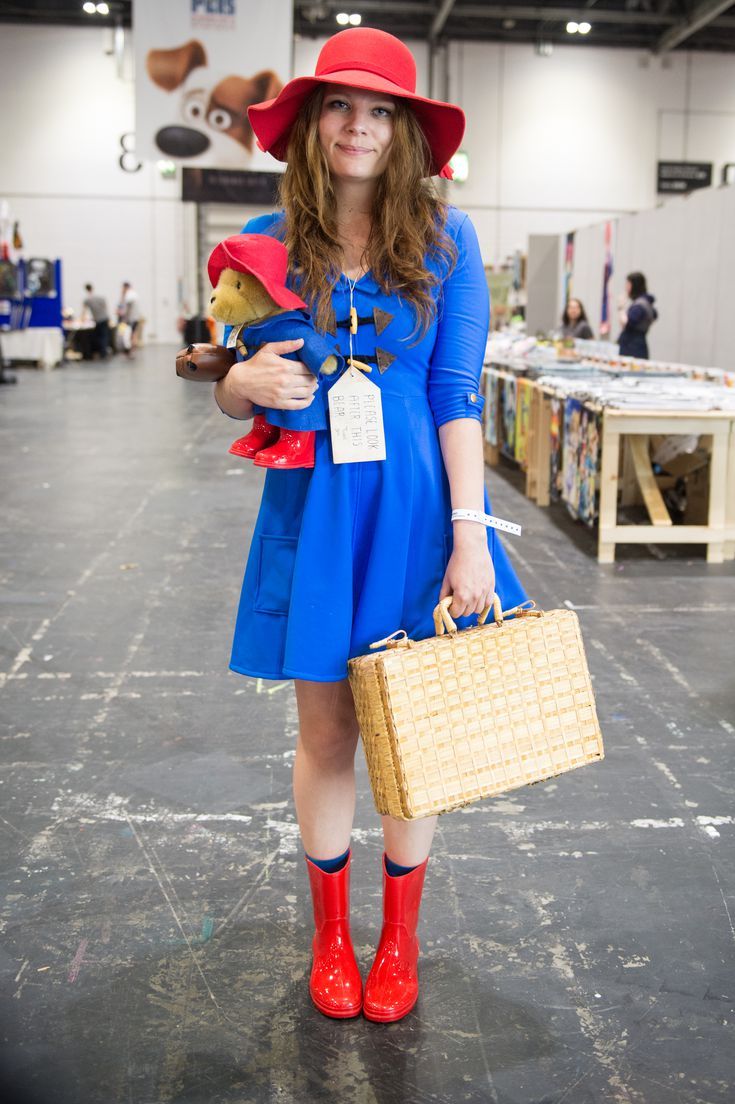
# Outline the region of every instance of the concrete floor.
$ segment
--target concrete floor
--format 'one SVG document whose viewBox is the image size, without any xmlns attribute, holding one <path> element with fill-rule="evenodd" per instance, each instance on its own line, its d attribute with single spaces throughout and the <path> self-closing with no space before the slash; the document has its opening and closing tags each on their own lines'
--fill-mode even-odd
<svg viewBox="0 0 735 1104">
<path fill-rule="evenodd" d="M 522 497 L 511 474 L 487 472 L 496 513 L 523 523 L 524 535 L 507 543 L 530 592 L 547 608 L 571 601 L 580 609 L 606 745 L 605 762 L 442 818 L 429 868 L 422 918 L 422 994 L 415 1013 L 393 1026 L 327 1020 L 312 1008 L 307 991 L 311 930 L 307 881 L 289 792 L 297 725 L 293 685 L 242 678 L 227 672 L 231 627 L 263 475 L 225 451 L 239 428 L 215 411 L 209 388 L 176 380 L 171 349 L 151 349 L 133 363 L 77 364 L 47 374 L 21 369 L 17 386 L 0 388 L 0 437 L 3 461 L 2 594 L 3 903 L 0 930 L 5 1100 L 65 1104 L 256 1102 L 374 1104 L 493 1102 L 500 1104 L 711 1104 L 735 1101 L 735 870 L 733 632 L 735 570 L 706 565 L 699 551 L 630 549 L 611 567 L 596 564 L 592 536 L 556 508 L 543 512 Z M 367 971 L 379 928 L 381 835 L 360 753 L 353 875 L 353 930 L 359 961 Z"/>
</svg>

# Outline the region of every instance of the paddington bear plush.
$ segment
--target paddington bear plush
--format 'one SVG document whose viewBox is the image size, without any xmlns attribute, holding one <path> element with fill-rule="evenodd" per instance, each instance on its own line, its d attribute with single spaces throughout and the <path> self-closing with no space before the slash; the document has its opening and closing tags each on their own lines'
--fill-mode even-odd
<svg viewBox="0 0 735 1104">
<path fill-rule="evenodd" d="M 226 349 L 208 345 L 191 345 L 177 356 L 177 373 L 187 378 L 211 380 L 223 377 L 236 360 L 247 360 L 265 343 L 303 338 L 303 347 L 285 357 L 303 362 L 317 378 L 334 374 L 344 366 L 344 359 L 333 345 L 316 333 L 305 303 L 285 286 L 288 259 L 284 244 L 269 236 L 257 234 L 239 234 L 217 244 L 209 259 L 208 272 L 214 290 L 210 302 L 211 315 L 231 328 Z M 310 406 L 302 410 L 268 409 L 255 405 L 252 431 L 232 444 L 230 453 L 252 459 L 259 466 L 283 469 L 314 467 L 314 431 L 328 428 L 324 390 L 320 386 Z"/>
</svg>

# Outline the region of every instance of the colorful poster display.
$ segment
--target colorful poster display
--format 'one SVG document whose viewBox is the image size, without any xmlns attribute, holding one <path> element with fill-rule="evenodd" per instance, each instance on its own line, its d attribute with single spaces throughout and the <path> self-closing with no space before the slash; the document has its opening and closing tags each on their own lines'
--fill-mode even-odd
<svg viewBox="0 0 735 1104">
<path fill-rule="evenodd" d="M 527 464 L 528 440 L 531 420 L 532 402 L 534 390 L 533 384 L 528 379 L 518 379 L 517 384 L 517 391 L 515 437 L 515 458 L 524 470 Z"/>
<path fill-rule="evenodd" d="M 139 159 L 174 161 L 192 167 L 275 171 L 279 164 L 259 150 L 247 118 L 247 106 L 274 97 L 291 76 L 292 0 L 197 0 L 135 0 L 133 14 L 136 75 L 136 121 L 135 152 Z"/>
<path fill-rule="evenodd" d="M 488 373 L 485 376 L 485 436 L 487 443 L 494 447 L 498 447 L 498 401 L 499 381 L 496 375 Z"/>
<path fill-rule="evenodd" d="M 589 526 L 594 524 L 598 511 L 598 478 L 600 455 L 599 415 L 585 406 L 578 400 L 570 398 L 565 402 L 563 448 L 562 496 L 571 515 Z"/>
</svg>

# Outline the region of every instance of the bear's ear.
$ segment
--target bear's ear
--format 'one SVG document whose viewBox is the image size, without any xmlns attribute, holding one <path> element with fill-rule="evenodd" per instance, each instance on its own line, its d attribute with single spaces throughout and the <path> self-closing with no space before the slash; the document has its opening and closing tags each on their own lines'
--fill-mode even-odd
<svg viewBox="0 0 735 1104">
<path fill-rule="evenodd" d="M 165 50 L 150 50 L 146 57 L 146 67 L 150 78 L 157 86 L 167 91 L 172 91 L 181 86 L 189 74 L 197 67 L 206 66 L 207 60 L 205 49 L 199 40 L 191 40 L 187 43 L 177 48 Z"/>
</svg>

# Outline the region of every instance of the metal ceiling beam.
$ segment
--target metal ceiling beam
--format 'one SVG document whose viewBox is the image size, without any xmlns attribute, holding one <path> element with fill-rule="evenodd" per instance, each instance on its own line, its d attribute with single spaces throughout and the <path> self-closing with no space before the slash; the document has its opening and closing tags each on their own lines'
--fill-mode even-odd
<svg viewBox="0 0 735 1104">
<path fill-rule="evenodd" d="M 429 39 L 434 39 L 440 34 L 449 15 L 454 5 L 455 0 L 444 0 L 432 23 L 429 34 Z"/>
<path fill-rule="evenodd" d="M 468 4 L 455 9 L 455 17 L 482 18 L 492 20 L 501 20 L 510 19 L 566 22 L 570 20 L 578 20 L 580 16 L 580 6 L 557 7 L 543 6 L 488 5 Z M 589 14 L 589 22 L 630 25 L 667 26 L 675 22 L 675 17 L 654 12 L 647 13 L 638 11 L 610 10 L 595 7 Z"/>
<path fill-rule="evenodd" d="M 517 22 L 549 21 L 563 23 L 579 19 L 580 6 L 572 7 L 522 6 L 454 3 L 449 5 L 444 22 L 451 16 L 450 25 L 460 20 L 498 22 L 511 19 Z M 679 29 L 681 22 L 674 15 L 663 11 L 646 13 L 638 11 L 606 10 L 595 5 L 589 12 L 589 19 L 593 24 L 622 26 L 631 28 L 642 27 Z M 360 0 L 360 10 L 367 15 L 401 15 L 424 18 L 437 18 L 436 5 L 426 0 L 417 3 L 410 0 Z M 717 17 L 711 13 L 708 18 L 694 26 L 693 20 L 688 21 L 686 37 Z M 718 20 L 717 29 L 735 30 L 735 19 L 726 17 Z M 329 11 L 338 11 L 344 7 L 343 0 L 322 0 Z M 733 0 L 723 3 L 700 5 L 723 11 L 732 4 Z M 311 6 L 309 2 L 298 3 L 298 10 Z M 662 52 L 673 47 L 658 45 L 657 50 Z"/>
<path fill-rule="evenodd" d="M 579 18 L 582 5 L 553 7 L 545 5 L 526 6 L 483 4 L 455 4 L 455 0 L 445 0 L 437 15 L 435 4 L 428 2 L 408 2 L 404 0 L 361 0 L 359 7 L 364 14 L 395 14 L 434 17 L 434 24 L 442 17 L 442 27 L 451 12 L 453 19 L 500 21 L 511 19 L 518 21 L 554 21 L 565 22 Z M 590 12 L 590 21 L 594 23 L 618 24 L 632 26 L 649 26 L 672 27 L 677 21 L 673 15 L 662 13 L 603 9 L 596 6 Z M 330 11 L 340 11 L 344 6 L 343 0 L 326 0 L 326 5 Z M 300 3 L 299 8 L 309 7 L 309 3 Z"/>
<path fill-rule="evenodd" d="M 704 0 L 693 11 L 687 20 L 679 22 L 662 36 L 655 48 L 656 54 L 662 54 L 675 48 L 698 31 L 713 21 L 732 5 L 732 0 Z"/>
</svg>

